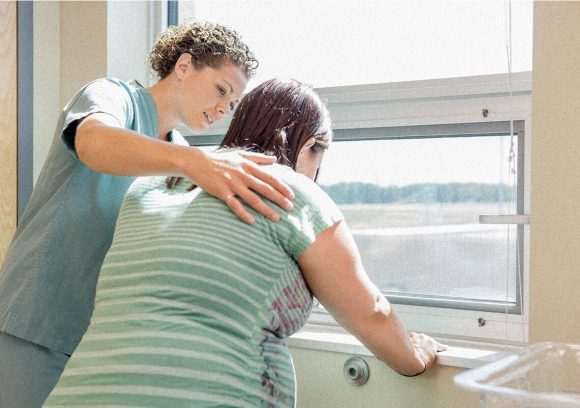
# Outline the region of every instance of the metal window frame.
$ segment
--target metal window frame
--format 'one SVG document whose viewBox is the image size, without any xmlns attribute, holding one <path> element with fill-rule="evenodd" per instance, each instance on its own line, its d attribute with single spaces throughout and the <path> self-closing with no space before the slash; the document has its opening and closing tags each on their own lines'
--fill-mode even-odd
<svg viewBox="0 0 580 408">
<path fill-rule="evenodd" d="M 167 26 L 173 26 L 178 24 L 179 18 L 178 9 L 179 11 L 179 1 L 177 0 L 167 0 Z"/>
</svg>

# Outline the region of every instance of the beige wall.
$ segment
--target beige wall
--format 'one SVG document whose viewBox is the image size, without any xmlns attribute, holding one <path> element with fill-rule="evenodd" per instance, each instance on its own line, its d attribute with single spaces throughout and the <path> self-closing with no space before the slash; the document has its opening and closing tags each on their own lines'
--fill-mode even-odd
<svg viewBox="0 0 580 408">
<path fill-rule="evenodd" d="M 149 41 L 150 12 L 157 2 L 141 1 L 102 1 L 72 1 L 60 2 L 60 22 L 61 60 L 60 64 L 61 76 L 61 105 L 65 104 L 81 86 L 94 79 L 106 76 L 112 76 L 125 80 L 137 79 L 142 83 L 147 83 L 148 75 L 146 60 L 150 48 Z"/>
<path fill-rule="evenodd" d="M 17 19 L 17 4 L 13 2 L 0 1 L 0 8 L 0 136 L 0 172 L 1 176 L 0 201 L 0 264 L 4 258 L 5 253 L 9 245 L 16 227 L 17 215 Z"/>
<path fill-rule="evenodd" d="M 34 24 L 33 37 L 34 46 L 33 61 L 34 66 L 33 75 L 34 86 L 33 91 L 33 130 L 34 134 L 33 141 L 33 180 L 37 179 L 50 145 L 60 109 L 60 63 L 61 59 L 60 46 L 60 24 L 53 23 L 60 20 L 60 11 L 59 2 L 49 1 L 34 2 L 33 11 L 33 20 Z"/>
<path fill-rule="evenodd" d="M 537 2 L 534 11 L 534 64 L 533 71 L 531 236 L 530 323 L 530 341 L 554 340 L 580 343 L 580 290 L 580 227 L 578 211 L 580 207 L 580 68 L 580 2 Z M 367 358 L 371 367 L 371 381 L 363 387 L 355 388 L 346 383 L 342 376 L 342 365 L 347 358 L 347 354 L 292 349 L 298 378 L 299 408 L 350 407 L 479 407 L 478 399 L 472 394 L 453 386 L 453 376 L 461 370 L 448 367 L 439 367 L 424 378 L 407 379 L 396 375 L 375 359 Z M 35 116 L 41 109 L 59 107 L 80 86 L 87 81 L 112 71 L 111 51 L 102 47 L 111 47 L 107 37 L 111 31 L 107 24 L 108 10 L 103 3 L 89 4 L 63 2 L 44 5 L 54 11 L 59 7 L 61 44 L 55 49 L 60 55 L 58 83 L 59 87 L 58 100 L 47 100 L 45 107 L 35 107 Z M 38 77 L 35 68 L 35 99 L 44 92 L 54 93 L 54 76 Z M 51 13 L 38 17 L 35 9 L 35 28 L 44 21 L 47 27 L 53 22 Z M 50 130 L 49 139 L 56 121 L 52 117 L 37 125 Z M 38 54 L 49 52 L 35 47 L 35 62 Z M 39 134 L 35 131 L 35 140 L 47 137 L 45 133 Z M 35 7 L 42 7 L 43 2 L 36 2 Z M 142 2 L 136 2 L 135 7 L 143 7 Z M 136 36 L 135 32 L 126 35 Z"/>
<path fill-rule="evenodd" d="M 150 14 L 161 6 L 159 2 L 137 1 L 41 1 L 34 4 L 34 151 L 33 175 L 36 181 L 50 145 L 60 110 L 67 102 L 84 84 L 99 77 L 112 76 L 126 80 L 137 79 L 144 84 L 148 83 L 149 73 L 145 60 L 149 49 L 150 27 Z"/>
<path fill-rule="evenodd" d="M 534 9 L 534 43 L 532 109 L 532 158 L 531 229 L 530 329 L 530 342 L 555 341 L 580 343 L 580 23 L 580 2 L 536 2 Z"/>
<path fill-rule="evenodd" d="M 66 1 L 60 3 L 60 74 L 61 78 L 60 105 L 64 106 L 70 97 L 74 95 L 79 88 L 89 81 L 107 75 L 107 47 L 108 43 L 107 30 L 107 2 L 101 1 Z"/>
<path fill-rule="evenodd" d="M 42 1 L 34 3 L 33 10 L 34 28 L 33 32 L 34 50 L 33 56 L 34 66 L 33 79 L 34 83 L 33 98 L 34 121 L 33 156 L 33 180 L 37 179 L 51 144 L 60 111 L 69 98 L 83 85 L 89 81 L 107 74 L 107 3 L 90 1 Z"/>
</svg>

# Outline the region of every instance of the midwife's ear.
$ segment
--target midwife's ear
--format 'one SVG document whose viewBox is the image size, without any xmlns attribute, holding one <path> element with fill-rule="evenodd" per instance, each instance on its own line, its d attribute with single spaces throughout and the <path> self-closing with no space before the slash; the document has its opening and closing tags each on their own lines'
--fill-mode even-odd
<svg viewBox="0 0 580 408">
<path fill-rule="evenodd" d="M 189 69 L 193 69 L 193 63 L 191 54 L 187 53 L 182 53 L 178 59 L 175 65 L 174 71 L 179 79 L 181 79 L 185 76 Z"/>
</svg>

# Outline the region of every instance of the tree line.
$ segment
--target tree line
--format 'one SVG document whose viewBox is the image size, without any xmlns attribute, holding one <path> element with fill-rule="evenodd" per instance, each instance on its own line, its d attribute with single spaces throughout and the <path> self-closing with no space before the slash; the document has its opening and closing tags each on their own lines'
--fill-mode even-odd
<svg viewBox="0 0 580 408">
<path fill-rule="evenodd" d="M 320 185 L 337 204 L 364 204 L 403 203 L 446 203 L 469 202 L 494 202 L 513 201 L 517 198 L 515 188 L 510 189 L 506 184 L 458 183 L 449 183 L 445 184 L 431 183 L 415 184 L 404 186 L 381 186 L 370 183 L 351 182 L 351 183 L 342 182 L 331 185 Z"/>
</svg>

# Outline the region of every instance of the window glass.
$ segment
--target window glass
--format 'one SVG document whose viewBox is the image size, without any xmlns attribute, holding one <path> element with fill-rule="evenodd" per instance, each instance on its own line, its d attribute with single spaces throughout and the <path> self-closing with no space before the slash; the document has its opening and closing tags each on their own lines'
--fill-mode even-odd
<svg viewBox="0 0 580 408">
<path fill-rule="evenodd" d="M 308 1 L 266 0 L 226 1 L 196 0 L 179 2 L 178 13 L 180 22 L 192 19 L 217 22 L 229 25 L 239 31 L 255 53 L 260 62 L 257 76 L 249 82 L 248 89 L 272 77 L 291 77 L 321 87 L 379 83 L 503 73 L 508 72 L 508 49 L 510 50 L 511 72 L 531 71 L 532 29 L 532 1 L 402 1 L 326 0 Z"/>
<path fill-rule="evenodd" d="M 511 303 L 517 301 L 515 284 L 517 231 L 515 226 L 479 224 L 479 214 L 516 214 L 517 186 L 507 162 L 512 144 L 510 136 L 491 136 L 487 137 L 468 137 L 349 141 L 338 141 L 332 144 L 324 159 L 319 176 L 319 183 L 339 205 L 343 212 L 359 248 L 367 273 L 380 289 L 386 293 L 439 298 L 480 300 Z M 517 138 L 514 139 L 513 153 L 517 158 Z M 506 266 L 508 271 L 506 289 Z"/>
</svg>

